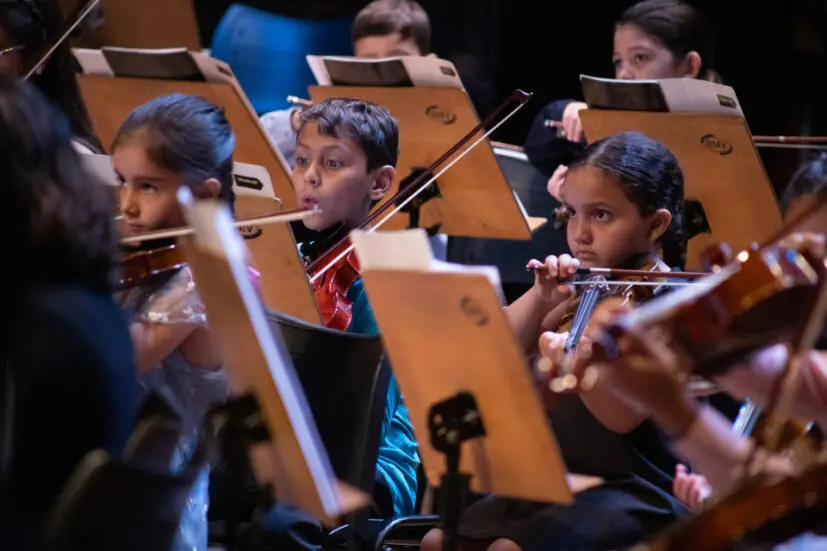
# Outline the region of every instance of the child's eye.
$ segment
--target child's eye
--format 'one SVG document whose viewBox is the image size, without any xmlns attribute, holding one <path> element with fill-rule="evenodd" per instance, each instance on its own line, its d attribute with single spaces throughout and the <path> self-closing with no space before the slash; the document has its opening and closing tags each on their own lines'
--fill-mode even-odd
<svg viewBox="0 0 827 551">
<path fill-rule="evenodd" d="M 571 218 L 575 216 L 576 215 L 576 211 L 572 208 L 567 206 L 564 210 L 565 215 L 569 218 Z"/>
<path fill-rule="evenodd" d="M 635 54 L 633 58 L 636 63 L 644 63 L 648 61 L 649 60 L 649 56 L 645 54 Z"/>
<path fill-rule="evenodd" d="M 603 221 L 607 221 L 611 218 L 611 214 L 608 210 L 599 209 L 594 212 L 594 216 L 596 220 Z"/>
<path fill-rule="evenodd" d="M 139 184 L 139 188 L 143 191 L 148 193 L 152 193 L 156 192 L 158 188 L 154 185 L 146 182 Z"/>
<path fill-rule="evenodd" d="M 328 158 L 327 163 L 328 168 L 333 169 L 337 169 L 341 167 L 341 162 L 335 159 L 329 159 Z"/>
<path fill-rule="evenodd" d="M 295 160 L 295 165 L 304 167 L 308 165 L 309 163 L 308 159 L 305 157 L 296 157 Z"/>
</svg>

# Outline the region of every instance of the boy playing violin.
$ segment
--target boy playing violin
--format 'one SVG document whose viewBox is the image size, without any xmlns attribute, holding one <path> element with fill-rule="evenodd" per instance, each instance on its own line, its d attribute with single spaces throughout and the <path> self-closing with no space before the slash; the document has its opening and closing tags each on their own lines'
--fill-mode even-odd
<svg viewBox="0 0 827 551">
<path fill-rule="evenodd" d="M 431 24 L 428 15 L 419 3 L 414 0 L 372 0 L 355 17 L 351 30 L 353 57 L 368 59 L 379 59 L 391 57 L 436 57 L 431 51 Z M 260 119 L 263 127 L 284 156 L 290 166 L 295 166 L 298 154 L 297 148 L 299 131 L 303 124 L 302 108 L 295 107 L 266 113 Z M 431 237 L 430 242 L 435 256 L 443 261 L 447 258 L 447 237 L 441 234 Z"/>
<path fill-rule="evenodd" d="M 297 139 L 295 164 L 292 180 L 298 203 L 309 210 L 317 206 L 320 212 L 293 225 L 300 252 L 307 263 L 315 261 L 366 220 L 371 207 L 385 196 L 395 179 L 398 154 L 398 124 L 386 109 L 371 103 L 350 99 L 331 98 L 302 111 Z M 419 457 L 411 423 L 396 382 L 392 378 L 388 390 L 377 461 L 374 500 L 379 513 L 387 517 L 413 514 L 416 497 Z M 268 542 L 285 549 L 315 549 L 320 547 L 322 534 L 318 521 L 298 511 L 278 506 L 269 513 L 265 522 Z M 352 310 L 346 332 L 378 335 L 378 327 L 362 283 L 359 277 L 345 293 Z"/>
<path fill-rule="evenodd" d="M 396 177 L 395 168 L 398 156 L 398 128 L 396 120 L 382 107 L 366 102 L 348 99 L 329 99 L 303 111 L 300 130 L 297 137 L 296 162 L 292 179 L 298 202 L 304 208 L 318 207 L 321 212 L 301 221 L 305 228 L 311 230 L 300 244 L 300 249 L 305 258 L 314 260 L 349 231 L 357 227 L 367 218 L 370 208 L 385 196 Z M 392 381 L 387 400 L 377 467 L 377 483 L 389 489 L 393 503 L 393 513 L 397 515 L 412 514 L 416 493 L 417 446 L 409 419 L 396 384 Z M 353 333 L 376 335 L 379 331 L 362 282 L 359 278 L 350 287 L 346 297 L 352 304 L 351 321 L 346 330 Z"/>
</svg>

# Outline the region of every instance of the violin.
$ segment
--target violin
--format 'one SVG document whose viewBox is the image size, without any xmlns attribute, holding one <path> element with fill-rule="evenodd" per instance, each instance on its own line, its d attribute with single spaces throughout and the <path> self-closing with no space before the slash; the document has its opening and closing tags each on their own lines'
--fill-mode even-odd
<svg viewBox="0 0 827 551">
<path fill-rule="evenodd" d="M 315 296 L 324 325 L 331 328 L 346 331 L 352 320 L 352 303 L 347 297 L 352 286 L 361 276 L 358 260 L 354 251 L 350 250 L 330 268 L 319 277 L 314 279 L 316 272 L 308 271 L 308 275 L 311 276 L 311 286 Z M 350 244 L 349 240 L 344 240 L 328 251 L 330 255 L 340 255 Z"/>
<path fill-rule="evenodd" d="M 590 274 L 583 280 L 575 280 L 574 285 L 583 284 L 577 287 L 578 306 L 570 323 L 565 323 L 558 329 L 569 330 L 569 341 L 565 348 L 567 353 L 572 351 L 582 336 L 593 311 L 599 302 L 609 297 L 622 298 L 621 304 L 630 303 L 640 303 L 654 296 L 665 283 L 664 279 L 670 274 L 662 263 L 658 260 L 645 269 L 622 269 L 580 268 L 576 273 L 576 278 L 582 274 Z M 608 280 L 603 273 L 620 276 L 618 279 Z M 656 285 L 644 285 L 652 282 Z"/>
<path fill-rule="evenodd" d="M 374 231 L 382 225 L 434 182 L 447 170 L 466 155 L 527 103 L 533 95 L 516 89 L 510 96 L 478 125 L 463 137 L 410 183 L 377 208 L 357 227 L 352 229 Z M 352 304 L 347 295 L 353 283 L 361 277 L 359 265 L 353 246 L 346 234 L 330 247 L 313 260 L 307 263 L 306 268 L 320 311 L 324 325 L 343 330 L 349 327 L 352 317 Z M 481 136 L 470 146 L 460 153 L 460 149 L 493 122 L 513 101 L 518 105 L 499 122 Z M 374 222 L 384 214 L 381 220 Z M 390 212 L 386 212 L 396 205 Z"/>
<path fill-rule="evenodd" d="M 790 476 L 774 483 L 761 476 L 751 479 L 725 496 L 712 507 L 696 514 L 687 522 L 678 523 L 647 541 L 633 547 L 630 551 L 720 551 L 734 549 L 764 548 L 782 543 L 821 524 L 821 528 L 827 515 L 827 463 L 823 460 L 796 476 Z"/>
<path fill-rule="evenodd" d="M 735 259 L 693 286 L 676 291 L 660 300 L 652 301 L 618 317 L 602 343 L 603 352 L 615 357 L 616 350 L 612 337 L 621 334 L 625 328 L 664 329 L 691 356 L 696 374 L 706 377 L 718 374 L 757 351 L 775 343 L 789 341 L 799 334 L 808 318 L 807 306 L 815 303 L 822 282 L 827 276 L 823 255 L 804 241 L 795 246 L 776 244 L 740 252 Z"/>
<path fill-rule="evenodd" d="M 564 314 L 561 324 L 553 330 L 557 332 L 569 332 L 562 349 L 567 361 L 571 361 L 580 342 L 588 327 L 593 313 L 598 305 L 607 300 L 612 301 L 617 308 L 642 303 L 658 294 L 673 283 L 666 279 L 671 278 L 673 273 L 683 273 L 669 271 L 664 263 L 658 259 L 641 269 L 579 268 L 575 273 L 575 281 L 571 283 L 576 289 L 577 306 L 575 310 Z M 539 361 L 535 378 L 547 407 L 553 407 L 557 401 L 555 394 L 566 392 L 577 387 L 577 379 L 569 376 L 552 373 L 552 364 L 548 358 L 543 357 Z M 528 270 L 542 273 L 547 268 L 528 265 Z M 585 389 L 589 387 L 590 382 L 582 381 L 579 386 Z M 635 258 L 629 264 L 640 264 L 639 259 Z M 550 389 L 552 393 L 548 393 L 546 389 Z"/>
<path fill-rule="evenodd" d="M 123 291 L 143 284 L 164 275 L 171 275 L 187 265 L 186 253 L 175 243 L 175 238 L 193 234 L 194 230 L 190 226 L 168 230 L 161 230 L 123 238 L 121 242 L 121 267 L 122 271 L 120 286 Z M 311 210 L 299 209 L 288 211 L 278 214 L 239 220 L 234 222 L 235 227 L 295 221 L 319 213 L 317 208 Z"/>
<path fill-rule="evenodd" d="M 187 265 L 187 260 L 183 250 L 173 242 L 166 240 L 152 241 L 150 248 L 142 249 L 132 249 L 126 248 L 122 251 L 121 260 L 121 267 L 122 273 L 120 283 L 121 290 L 127 290 L 144 284 L 150 281 L 165 275 L 171 275 Z"/>
</svg>

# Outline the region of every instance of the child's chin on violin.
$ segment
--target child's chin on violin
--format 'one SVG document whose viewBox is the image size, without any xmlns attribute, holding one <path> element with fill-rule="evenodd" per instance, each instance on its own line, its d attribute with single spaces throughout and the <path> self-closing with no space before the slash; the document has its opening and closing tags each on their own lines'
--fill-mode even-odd
<svg viewBox="0 0 827 551">
<path fill-rule="evenodd" d="M 670 266 L 684 266 L 685 244 L 680 230 L 683 216 L 683 180 L 674 158 L 663 146 L 636 133 L 623 133 L 607 139 L 590 149 L 585 157 L 569 167 L 564 183 L 559 190 L 559 198 L 563 206 L 568 246 L 574 255 L 549 256 L 543 261 L 532 259 L 528 264 L 529 269 L 535 269 L 535 286 L 513 305 L 518 312 L 532 302 L 545 311 L 541 325 L 542 330 L 565 333 L 577 302 L 574 286 L 569 284 L 579 268 L 624 268 L 669 271 Z M 623 154 L 624 147 L 636 154 Z M 624 163 L 615 162 L 623 157 Z"/>
</svg>

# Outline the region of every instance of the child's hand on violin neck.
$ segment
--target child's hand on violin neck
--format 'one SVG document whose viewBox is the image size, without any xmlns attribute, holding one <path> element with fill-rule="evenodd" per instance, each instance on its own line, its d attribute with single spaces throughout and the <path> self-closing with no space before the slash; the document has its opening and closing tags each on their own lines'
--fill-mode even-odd
<svg viewBox="0 0 827 551">
<path fill-rule="evenodd" d="M 528 263 L 528 269 L 535 269 L 535 285 L 538 295 L 543 301 L 557 303 L 567 298 L 573 294 L 571 286 L 561 283 L 571 280 L 576 273 L 580 266 L 580 262 L 566 253 L 558 257 L 554 255 L 546 257 L 544 262 L 532 258 Z M 545 268 L 545 270 L 536 270 L 539 268 Z"/>
</svg>

